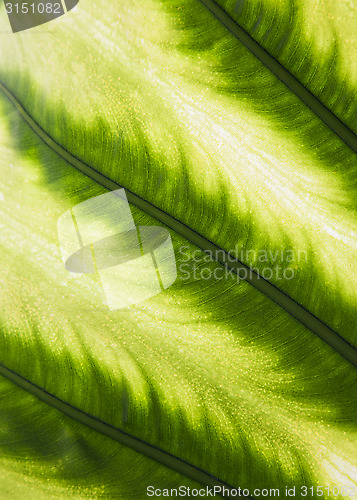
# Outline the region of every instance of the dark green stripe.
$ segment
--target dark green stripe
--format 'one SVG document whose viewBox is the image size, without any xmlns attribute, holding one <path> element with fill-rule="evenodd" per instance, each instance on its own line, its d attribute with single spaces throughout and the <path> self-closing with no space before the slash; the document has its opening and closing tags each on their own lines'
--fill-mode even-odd
<svg viewBox="0 0 357 500">
<path fill-rule="evenodd" d="M 355 152 L 357 152 L 357 137 L 352 130 L 348 127 L 314 95 L 296 78 L 258 43 L 240 26 L 213 0 L 200 0 L 225 27 L 239 40 L 276 76 L 295 94 L 335 133 Z"/>
<path fill-rule="evenodd" d="M 50 405 L 68 416 L 100 433 L 113 439 L 133 449 L 191 479 L 201 484 L 210 488 L 217 486 L 224 487 L 230 491 L 235 489 L 204 471 L 162 450 L 128 434 L 123 431 L 104 422 L 76 408 L 53 395 L 0 364 L 0 374 L 46 403 Z M 218 495 L 224 498 L 230 498 L 230 495 Z"/>
<path fill-rule="evenodd" d="M 349 343 L 336 332 L 279 289 L 242 263 L 235 259 L 222 249 L 178 220 L 133 193 L 124 186 L 120 186 L 113 181 L 72 155 L 50 137 L 32 118 L 9 90 L 0 82 L 0 89 L 15 106 L 20 114 L 40 138 L 52 149 L 73 166 L 93 180 L 110 190 L 115 190 L 125 187 L 128 201 L 149 215 L 155 218 L 203 250 L 210 251 L 212 255 L 219 255 L 223 257 L 216 260 L 234 271 L 239 275 L 248 276 L 246 280 L 265 295 L 270 298 L 322 339 L 336 351 L 356 367 L 357 365 L 357 349 Z"/>
</svg>

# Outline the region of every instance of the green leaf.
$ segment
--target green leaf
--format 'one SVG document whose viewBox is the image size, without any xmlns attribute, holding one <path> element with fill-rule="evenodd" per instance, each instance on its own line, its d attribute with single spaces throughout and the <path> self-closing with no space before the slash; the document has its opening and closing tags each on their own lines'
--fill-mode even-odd
<svg viewBox="0 0 357 500">
<path fill-rule="evenodd" d="M 85 2 L 74 12 L 51 23 L 50 37 L 35 27 L 32 37 L 24 32 L 6 38 L 6 47 L 0 65 L 0 78 L 44 131 L 66 150 L 110 179 L 163 210 L 227 251 L 236 252 L 244 263 L 262 272 L 267 267 L 295 268 L 297 280 L 270 279 L 275 285 L 356 346 L 355 329 L 350 327 L 356 322 L 355 303 L 357 298 L 356 265 L 355 154 L 333 133 L 251 53 L 198 0 L 192 0 L 183 4 L 158 0 L 123 3 L 120 9 L 104 0 L 91 5 Z M 268 251 L 268 262 L 258 262 L 260 250 Z M 294 261 L 288 263 L 286 257 L 293 249 Z M 321 59 L 321 53 L 315 48 L 315 59 Z M 149 29 L 152 25 L 160 26 L 160 31 Z"/>
<path fill-rule="evenodd" d="M 331 335 L 329 341 L 337 350 L 342 334 L 351 361 L 356 347 L 356 274 L 355 153 L 198 1 L 178 2 L 157 1 L 123 2 L 119 7 L 108 2 L 80 3 L 77 10 L 50 24 L 49 32 L 40 27 L 27 34 L 6 35 L 0 63 L 1 90 L 13 101 L 1 100 L 1 217 L 2 223 L 0 372 L 42 399 L 47 405 L 3 380 L 4 432 L 11 425 L 11 434 L 0 442 L 7 497 L 16 485 L 18 497 L 56 496 L 146 498 L 145 487 L 155 480 L 158 487 L 221 483 L 248 489 L 253 497 L 255 488 L 295 488 L 302 497 L 302 486 L 357 486 L 355 367 L 285 310 L 233 272 L 219 280 L 213 276 L 225 270 L 219 262 L 208 262 L 201 247 L 209 243 L 228 252 L 237 251 L 239 259 L 262 274 L 279 263 L 282 272 L 295 269 L 293 279 L 270 278 L 271 283 L 290 297 L 300 313 L 305 307 Z M 74 205 L 104 193 L 108 184 L 125 186 L 138 206 L 130 206 L 137 226 L 169 225 L 172 238 L 178 265 L 176 284 L 146 302 L 117 311 L 107 310 L 98 275 L 76 275 L 63 268 L 57 238 L 57 219 Z M 68 417 L 61 417 L 47 404 L 62 408 Z M 128 435 L 136 451 L 121 446 Z M 301 74 L 292 67 L 286 67 L 307 86 Z M 62 464 L 77 464 L 72 476 Z M 308 39 L 304 30 L 296 31 L 296 38 Z M 47 431 L 41 454 L 41 428 Z M 48 460 L 53 440 L 55 462 Z M 37 422 L 33 436 L 29 435 L 32 420 Z M 13 418 L 16 400 L 20 420 Z M 317 48 L 311 47 L 311 57 L 318 58 Z M 305 26 L 299 14 L 295 26 Z M 165 466 L 157 464 L 158 450 Z M 116 472 L 124 462 L 122 477 Z M 268 259 L 258 259 L 265 250 Z M 330 498 L 326 488 L 321 498 Z M 345 497 L 341 489 L 335 497 Z"/>
</svg>

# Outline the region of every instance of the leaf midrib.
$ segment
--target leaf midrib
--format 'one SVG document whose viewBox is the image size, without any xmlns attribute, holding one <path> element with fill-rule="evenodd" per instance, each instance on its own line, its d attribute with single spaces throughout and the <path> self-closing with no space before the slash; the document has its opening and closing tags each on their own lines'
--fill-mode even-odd
<svg viewBox="0 0 357 500">
<path fill-rule="evenodd" d="M 199 0 L 233 35 L 279 79 L 290 90 L 307 106 L 338 136 L 356 153 L 357 151 L 357 137 L 355 133 L 326 106 L 311 92 L 287 69 L 263 47 L 246 31 L 238 23 L 232 19 L 228 13 L 213 0 Z"/>
<path fill-rule="evenodd" d="M 124 187 L 129 202 L 156 219 L 198 247 L 214 256 L 219 256 L 216 261 L 237 273 L 240 278 L 245 280 L 284 309 L 291 315 L 318 336 L 352 364 L 357 367 L 357 349 L 331 328 L 293 299 L 240 261 L 234 258 L 224 250 L 174 217 L 132 192 L 125 186 L 121 186 L 99 172 L 89 165 L 83 162 L 70 153 L 45 132 L 4 84 L 0 82 L 0 89 L 13 104 L 21 116 L 39 137 L 54 151 L 66 161 L 94 181 L 111 191 L 119 189 Z"/>
<path fill-rule="evenodd" d="M 203 470 L 167 452 L 117 428 L 87 413 L 64 401 L 29 381 L 17 373 L 0 364 L 0 374 L 44 402 L 84 425 L 124 445 L 129 447 L 142 454 L 166 466 L 190 479 L 210 488 L 215 486 L 219 486 L 228 490 L 234 490 L 235 488 L 222 481 Z M 230 498 L 230 495 L 217 495 L 224 498 Z M 250 495 L 248 499 L 255 500 Z"/>
</svg>

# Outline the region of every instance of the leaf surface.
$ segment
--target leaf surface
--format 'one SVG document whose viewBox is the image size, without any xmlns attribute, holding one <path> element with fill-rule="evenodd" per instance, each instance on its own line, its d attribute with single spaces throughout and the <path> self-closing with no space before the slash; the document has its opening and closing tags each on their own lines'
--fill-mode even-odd
<svg viewBox="0 0 357 500">
<path fill-rule="evenodd" d="M 224 279 L 205 279 L 199 274 L 223 269 L 219 263 L 205 262 L 203 252 L 179 234 L 171 233 L 179 266 L 177 282 L 163 293 L 139 305 L 117 311 L 107 310 L 98 276 L 69 274 L 61 262 L 57 239 L 57 219 L 64 211 L 85 200 L 106 192 L 105 188 L 75 169 L 60 156 L 57 143 L 84 162 L 228 251 L 238 248 L 246 264 L 256 266 L 260 272 L 276 263 L 273 256 L 301 251 L 304 259 L 279 262 L 283 269 L 295 268 L 294 279 L 271 281 L 356 346 L 355 208 L 355 154 L 337 137 L 198 2 L 188 2 L 182 7 L 172 2 L 123 2 L 120 11 L 108 2 L 82 3 L 78 11 L 52 23 L 49 33 L 34 28 L 34 36 L 7 37 L 0 63 L 1 80 L 54 143 L 50 149 L 35 135 L 6 100 L 2 100 L 1 188 L 2 196 L 1 364 L 68 404 L 235 487 L 253 489 L 330 485 L 356 486 L 356 369 L 303 325 L 253 287 L 230 274 Z M 70 480 L 59 471 L 47 493 L 59 496 L 70 483 L 73 494 L 86 498 L 103 495 L 138 498 L 146 480 L 135 483 L 135 470 L 115 480 L 120 460 L 140 460 L 139 456 L 63 418 L 55 431 L 73 425 L 76 430 L 69 442 L 76 443 L 79 435 L 96 440 L 95 451 L 78 454 L 85 470 L 94 453 L 98 468 L 107 447 L 112 454 L 101 491 L 98 473 Z M 12 442 L 3 441 L 6 458 L 1 464 L 11 486 L 17 480 L 43 492 L 43 475 L 49 476 L 48 467 L 32 441 L 28 459 L 32 470 L 20 480 L 21 461 L 8 451 Z M 175 484 L 184 479 L 145 459 L 144 470 L 159 477 L 163 484 Z M 135 222 L 143 226 L 161 225 L 158 221 L 132 205 Z M 256 260 L 260 250 L 270 252 L 268 262 Z M 42 419 L 44 428 L 51 428 L 52 411 Z M 34 409 L 31 397 L 24 405 Z M 4 382 L 5 391 L 17 392 Z"/>
<path fill-rule="evenodd" d="M 355 331 L 356 267 L 356 184 L 355 179 L 356 155 L 217 20 L 207 8 L 196 0 L 180 3 L 163 1 L 123 2 L 120 9 L 104 0 L 96 3 L 83 2 L 77 11 L 51 23 L 50 35 L 35 27 L 32 37 L 24 33 L 6 39 L 0 70 L 0 79 L 48 135 L 72 154 L 106 176 L 184 223 L 261 273 L 267 268 L 293 269 L 297 279 L 283 279 L 274 270 L 272 278 L 268 269 L 265 274 L 275 285 L 356 346 Z M 322 57 L 317 45 L 312 51 L 316 60 Z M 315 81 L 327 79 L 325 74 L 316 72 Z M 266 251 L 266 260 L 259 261 L 261 251 Z M 152 30 L 149 26 L 160 26 L 160 30 Z"/>
</svg>

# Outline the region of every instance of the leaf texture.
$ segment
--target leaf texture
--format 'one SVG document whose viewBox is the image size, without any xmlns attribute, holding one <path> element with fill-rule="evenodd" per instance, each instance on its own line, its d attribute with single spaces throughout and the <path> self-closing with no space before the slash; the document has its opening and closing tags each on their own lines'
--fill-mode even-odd
<svg viewBox="0 0 357 500">
<path fill-rule="evenodd" d="M 236 253 L 244 263 L 262 272 L 267 267 L 281 266 L 282 270 L 294 268 L 297 279 L 288 280 L 271 277 L 272 282 L 355 346 L 356 254 L 355 174 L 356 156 L 259 61 L 199 2 L 195 0 L 181 4 L 154 1 L 122 3 L 120 11 L 108 2 L 83 3 L 80 11 L 52 23 L 50 36 L 40 33 L 31 37 L 23 34 L 7 39 L 0 76 L 4 83 L 45 131 L 67 150 L 105 175 L 181 221 L 227 251 Z M 269 262 L 258 262 L 260 250 L 267 251 Z M 295 261 L 287 262 L 286 256 L 292 250 Z M 153 25 L 160 25 L 160 31 L 148 29 Z M 47 52 L 51 54 L 49 71 Z"/>
<path fill-rule="evenodd" d="M 47 33 L 35 27 L 33 36 L 6 37 L 0 61 L 0 79 L 54 142 L 52 149 L 43 143 L 4 97 L 1 101 L 1 314 L 0 363 L 78 410 L 184 461 L 229 485 L 249 489 L 336 485 L 357 488 L 355 368 L 299 322 L 249 284 L 230 274 L 222 280 L 195 278 L 194 265 L 213 274 L 222 265 L 204 260 L 204 253 L 181 235 L 171 232 L 179 267 L 177 282 L 168 290 L 144 303 L 115 312 L 107 310 L 97 275 L 71 275 L 62 265 L 57 239 L 57 219 L 62 213 L 82 201 L 106 192 L 105 188 L 72 167 L 58 153 L 56 143 L 98 171 L 187 225 L 227 251 L 238 249 L 245 262 L 261 271 L 276 264 L 296 271 L 292 280 L 270 281 L 356 346 L 355 207 L 355 154 L 233 36 L 200 2 L 179 3 L 163 1 L 121 2 L 120 9 L 106 1 L 90 4 L 82 0 L 78 11 L 52 22 Z M 16 496 L 145 498 L 145 482 L 156 478 L 160 485 L 197 484 L 64 417 L 2 379 L 3 430 L 11 423 L 14 442 L 23 447 L 31 420 L 40 423 L 23 454 L 7 436 L 0 444 L 5 455 L 0 464 L 6 481 L 5 499 L 16 485 Z M 63 464 L 72 449 L 84 476 L 69 477 L 61 465 L 48 463 L 50 433 L 56 444 L 53 452 Z M 135 222 L 143 226 L 161 225 L 158 221 L 132 205 Z M 25 424 L 11 422 L 16 400 Z M 290 252 L 304 256 L 291 262 L 280 258 Z M 269 263 L 256 259 L 262 249 L 270 253 Z M 43 456 L 39 447 L 41 427 L 46 431 Z M 137 468 L 130 468 L 131 459 L 144 473 L 136 482 Z M 108 452 L 108 467 L 101 465 Z M 123 462 L 123 476 L 116 474 Z"/>
<path fill-rule="evenodd" d="M 357 45 L 357 36 L 355 19 L 356 9 L 354 2 L 341 2 L 312 0 L 308 2 L 303 0 L 269 0 L 265 1 L 257 0 L 250 1 L 244 0 L 218 0 L 217 3 L 262 46 L 285 67 L 346 124 L 356 133 L 356 114 L 355 91 L 357 80 L 357 67 L 355 57 Z"/>
</svg>

